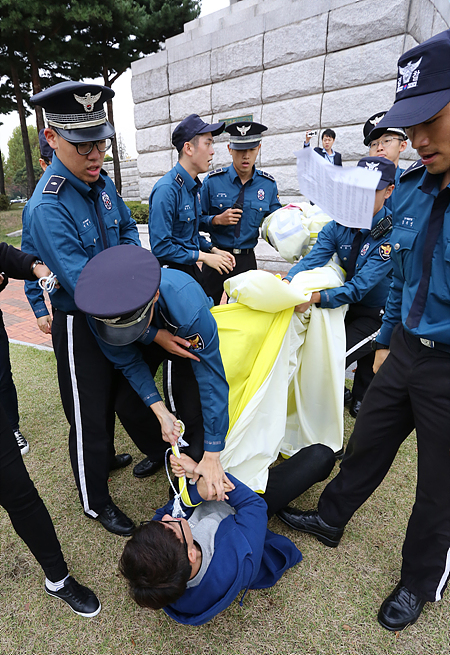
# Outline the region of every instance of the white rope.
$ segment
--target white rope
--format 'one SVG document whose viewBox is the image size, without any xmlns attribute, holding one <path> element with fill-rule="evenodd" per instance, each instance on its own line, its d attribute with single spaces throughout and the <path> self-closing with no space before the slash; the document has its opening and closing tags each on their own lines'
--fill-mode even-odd
<svg viewBox="0 0 450 655">
<path fill-rule="evenodd" d="M 180 490 L 177 492 L 170 475 L 168 467 L 168 454 L 173 453 L 175 457 L 180 458 L 179 446 L 189 445 L 182 439 L 185 432 L 185 428 L 184 424 L 181 420 L 177 420 L 180 426 L 180 436 L 176 444 L 167 449 L 165 453 L 165 464 L 166 474 L 174 494 L 174 499 L 172 513 L 172 518 L 183 518 L 187 515 L 182 508 L 181 503 L 181 496 L 187 485 L 186 475 L 179 479 Z"/>
<path fill-rule="evenodd" d="M 58 283 L 58 281 L 55 274 L 51 273 L 49 276 L 45 276 L 38 279 L 38 283 L 41 289 L 47 293 L 51 293 L 55 288 Z"/>
</svg>

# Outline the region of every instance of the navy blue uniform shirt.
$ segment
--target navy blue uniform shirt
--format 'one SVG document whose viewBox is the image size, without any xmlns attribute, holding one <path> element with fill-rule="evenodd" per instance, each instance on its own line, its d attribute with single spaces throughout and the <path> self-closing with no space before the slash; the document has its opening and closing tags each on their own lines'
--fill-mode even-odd
<svg viewBox="0 0 450 655">
<path fill-rule="evenodd" d="M 424 167 L 416 165 L 405 172 L 396 191 L 393 206 L 393 228 L 390 240 L 392 246 L 393 278 L 382 326 L 377 341 L 388 346 L 394 326 L 401 320 L 405 330 L 417 336 L 450 345 L 450 206 L 446 208 L 443 227 L 438 237 L 433 254 L 427 299 L 423 315 L 417 328 L 409 329 L 405 324 L 422 275 L 422 258 L 430 214 L 434 201 L 440 190 L 442 175 L 430 175 Z"/>
<path fill-rule="evenodd" d="M 376 240 L 370 235 L 370 230 L 364 229 L 362 233 L 362 239 L 353 277 L 341 287 L 321 291 L 321 307 L 328 308 L 334 308 L 346 304 L 359 303 L 367 307 L 384 307 L 389 290 L 391 280 L 392 264 L 390 257 L 389 233 Z M 356 229 L 343 226 L 331 220 L 319 233 L 317 241 L 310 252 L 291 268 L 286 278 L 290 281 L 299 272 L 324 266 L 336 252 L 339 256 L 343 269 L 347 271 L 353 239 L 356 233 Z M 383 218 L 390 213 L 385 207 L 375 214 L 372 223 L 372 228 Z"/>
<path fill-rule="evenodd" d="M 152 252 L 160 261 L 191 265 L 198 261 L 199 251 L 210 252 L 211 245 L 203 236 L 199 235 L 199 220 L 201 213 L 199 190 L 202 182 L 193 179 L 191 175 L 178 162 L 174 168 L 163 176 L 154 186 L 149 199 L 149 235 Z"/>
<path fill-rule="evenodd" d="M 213 245 L 219 248 L 237 249 L 250 249 L 256 246 L 259 234 L 259 227 L 266 216 L 281 207 L 276 183 L 273 177 L 266 173 L 255 168 L 250 181 L 245 185 L 243 211 L 241 218 L 240 235 L 235 236 L 235 225 L 212 225 L 212 219 L 234 205 L 242 187 L 242 183 L 233 165 L 228 167 L 214 171 L 205 178 L 200 192 L 203 215 L 201 219 L 201 229 L 210 234 Z"/>
<path fill-rule="evenodd" d="M 228 429 L 228 387 L 220 353 L 217 325 L 210 311 L 212 302 L 200 286 L 190 275 L 174 269 L 162 268 L 161 273 L 160 295 L 154 307 L 153 318 L 150 325 L 139 340 L 146 345 L 151 344 L 159 329 L 165 329 L 167 323 L 171 325 L 171 332 L 191 342 L 190 351 L 200 358 L 200 362 L 190 360 L 198 383 L 204 426 L 204 447 L 206 451 L 216 452 L 223 450 Z M 117 369 L 121 370 L 132 386 L 147 406 L 161 400 L 153 378 L 138 346 L 133 343 L 126 346 L 111 346 L 98 337 L 93 319 L 89 319 L 90 325 L 103 352 Z"/>
</svg>

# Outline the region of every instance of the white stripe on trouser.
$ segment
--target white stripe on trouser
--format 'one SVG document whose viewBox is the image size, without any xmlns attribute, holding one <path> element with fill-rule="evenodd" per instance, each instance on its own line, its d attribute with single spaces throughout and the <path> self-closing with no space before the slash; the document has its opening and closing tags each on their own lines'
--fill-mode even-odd
<svg viewBox="0 0 450 655">
<path fill-rule="evenodd" d="M 380 331 L 380 329 L 378 329 L 378 330 L 359 342 L 346 352 L 346 358 L 353 353 L 370 341 L 374 340 L 378 335 Z"/>
<path fill-rule="evenodd" d="M 175 414 L 176 410 L 176 407 L 174 402 L 172 384 L 172 360 L 167 360 L 167 389 L 170 407 L 172 413 Z"/>
<path fill-rule="evenodd" d="M 76 375 L 74 358 L 73 341 L 73 316 L 67 315 L 67 331 L 68 353 L 69 367 L 71 379 L 72 387 L 74 411 L 75 428 L 76 438 L 76 448 L 78 468 L 78 473 L 84 511 L 91 516 L 95 518 L 99 515 L 90 509 L 87 491 L 84 463 L 83 450 L 83 432 L 82 427 L 80 405 Z"/>
<path fill-rule="evenodd" d="M 445 569 L 437 588 L 436 593 L 435 600 L 438 601 L 442 599 L 442 590 L 450 574 L 450 548 L 447 552 L 446 562 Z"/>
</svg>

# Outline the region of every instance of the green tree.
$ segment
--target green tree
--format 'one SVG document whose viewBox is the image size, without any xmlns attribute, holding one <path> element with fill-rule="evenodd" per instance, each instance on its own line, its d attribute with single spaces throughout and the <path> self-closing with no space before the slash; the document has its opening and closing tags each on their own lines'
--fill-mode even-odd
<svg viewBox="0 0 450 655">
<path fill-rule="evenodd" d="M 8 156 L 5 167 L 5 179 L 8 195 L 13 198 L 27 196 L 27 169 L 21 129 L 19 125 L 13 131 L 8 143 Z M 39 163 L 39 145 L 37 129 L 33 126 L 27 126 L 27 132 L 32 160 L 33 171 L 35 178 L 39 177 L 41 169 Z"/>
</svg>

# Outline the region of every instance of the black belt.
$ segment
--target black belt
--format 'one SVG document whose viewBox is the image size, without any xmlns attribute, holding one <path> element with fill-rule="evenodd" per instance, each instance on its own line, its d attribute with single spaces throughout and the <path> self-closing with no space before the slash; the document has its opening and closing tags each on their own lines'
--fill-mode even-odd
<svg viewBox="0 0 450 655">
<path fill-rule="evenodd" d="M 234 255 L 247 255 L 253 253 L 253 248 L 245 249 L 232 248 L 228 248 L 217 246 L 215 246 L 222 250 L 229 252 Z"/>
<path fill-rule="evenodd" d="M 408 336 L 412 337 L 417 341 L 423 346 L 427 348 L 432 349 L 450 354 L 450 345 L 419 337 L 408 332 L 405 333 L 409 335 Z"/>
</svg>

